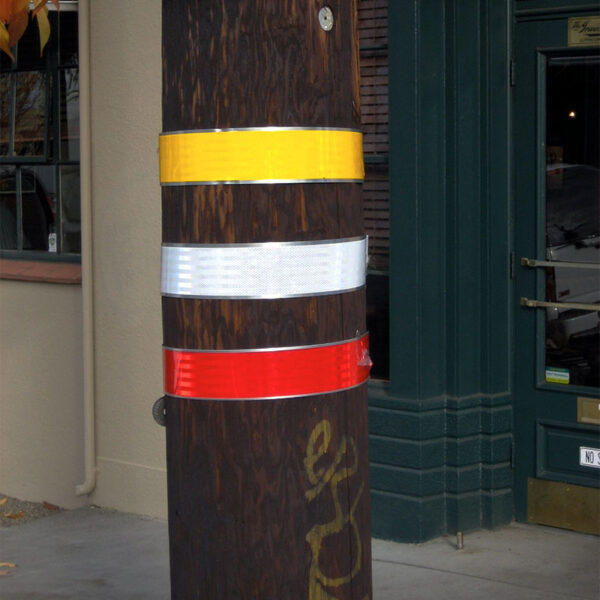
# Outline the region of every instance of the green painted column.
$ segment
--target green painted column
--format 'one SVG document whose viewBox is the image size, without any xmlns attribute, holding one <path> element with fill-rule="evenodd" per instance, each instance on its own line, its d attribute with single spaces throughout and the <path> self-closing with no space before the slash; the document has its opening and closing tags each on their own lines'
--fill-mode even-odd
<svg viewBox="0 0 600 600">
<path fill-rule="evenodd" d="M 421 2 L 389 2 L 390 54 L 390 177 L 391 194 L 390 339 L 390 382 L 370 385 L 371 479 L 374 534 L 403 541 L 420 541 L 449 532 L 492 526 L 509 521 L 512 514 L 512 473 L 510 462 L 512 439 L 512 403 L 509 373 L 510 356 L 509 201 L 510 90 L 508 76 L 511 11 L 509 3 L 433 0 Z"/>
</svg>

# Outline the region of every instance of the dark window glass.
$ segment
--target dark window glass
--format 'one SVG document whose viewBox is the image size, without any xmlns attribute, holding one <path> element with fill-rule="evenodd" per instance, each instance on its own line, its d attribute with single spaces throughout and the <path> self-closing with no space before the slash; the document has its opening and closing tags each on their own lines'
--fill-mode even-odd
<svg viewBox="0 0 600 600">
<path fill-rule="evenodd" d="M 78 68 L 65 68 L 58 71 L 59 78 L 60 98 L 59 100 L 60 112 L 60 155 L 62 160 L 79 160 L 79 73 Z"/>
<path fill-rule="evenodd" d="M 18 69 L 42 69 L 46 67 L 46 61 L 52 50 L 52 43 L 50 40 L 42 55 L 40 52 L 40 41 L 38 25 L 36 18 L 30 23 L 17 46 L 16 51 L 17 65 Z"/>
<path fill-rule="evenodd" d="M 0 73 L 0 156 L 7 156 L 9 153 L 10 130 L 11 122 L 11 83 L 12 75 L 9 73 Z"/>
<path fill-rule="evenodd" d="M 581 385 L 597 387 L 600 383 L 600 323 L 598 310 L 586 310 L 587 306 L 600 304 L 600 55 L 550 59 L 547 67 L 546 112 L 546 256 L 549 261 L 570 263 L 562 267 L 548 267 L 546 275 L 546 300 L 557 305 L 546 310 L 546 380 L 555 383 Z"/>
<path fill-rule="evenodd" d="M 32 21 L 14 51 L 15 61 L 5 58 L 0 61 L 0 226 L 2 256 L 11 257 L 35 257 L 36 252 L 48 257 L 80 254 L 79 111 L 79 92 L 77 11 L 49 11 L 51 31 L 50 39 L 40 57 L 39 34 L 36 20 Z"/>
<path fill-rule="evenodd" d="M 22 214 L 23 232 L 23 250 L 36 250 L 56 252 L 56 244 L 53 235 L 55 231 L 56 200 L 55 181 L 55 170 L 53 166 L 32 166 L 20 169 L 21 181 Z"/>
<path fill-rule="evenodd" d="M 75 253 L 79 254 L 81 250 L 81 226 L 80 203 L 80 173 L 78 165 L 61 166 L 60 176 L 60 180 L 62 216 L 61 226 L 62 234 L 62 250 L 66 253 Z"/>
<path fill-rule="evenodd" d="M 61 14 L 60 25 L 59 48 L 59 64 L 62 66 L 72 66 L 78 64 L 78 33 L 77 12 L 65 12 Z"/>
<path fill-rule="evenodd" d="M 17 199 L 16 176 L 16 171 L 14 167 L 6 167 L 0 166 L 0 249 L 6 249 L 17 250 Z"/>
<path fill-rule="evenodd" d="M 15 103 L 14 114 L 14 154 L 18 156 L 44 156 L 47 104 L 47 73 L 43 71 L 24 71 L 16 73 Z"/>
</svg>

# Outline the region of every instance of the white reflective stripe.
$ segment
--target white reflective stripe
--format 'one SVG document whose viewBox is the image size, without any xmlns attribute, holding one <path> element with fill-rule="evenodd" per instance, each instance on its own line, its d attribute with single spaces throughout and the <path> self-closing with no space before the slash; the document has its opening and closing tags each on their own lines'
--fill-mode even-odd
<svg viewBox="0 0 600 600">
<path fill-rule="evenodd" d="M 163 295 L 208 298 L 282 298 L 339 293 L 359 288 L 365 285 L 367 243 L 366 238 L 355 238 L 347 240 L 332 240 L 309 242 L 246 244 L 180 245 L 162 245 L 161 291 Z"/>
</svg>

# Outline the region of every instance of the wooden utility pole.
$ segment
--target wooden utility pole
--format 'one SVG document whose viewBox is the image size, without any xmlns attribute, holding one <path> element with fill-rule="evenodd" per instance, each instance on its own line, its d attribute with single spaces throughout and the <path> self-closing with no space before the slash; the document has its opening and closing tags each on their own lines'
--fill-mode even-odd
<svg viewBox="0 0 600 600">
<path fill-rule="evenodd" d="M 359 78 L 355 0 L 252 0 L 163 0 L 163 129 L 161 155 L 163 263 L 162 276 L 171 579 L 172 599 L 234 600 L 366 600 L 371 598 L 371 568 L 366 389 L 369 365 L 365 327 L 364 263 L 366 250 L 361 199 L 362 159 L 360 137 Z"/>
</svg>

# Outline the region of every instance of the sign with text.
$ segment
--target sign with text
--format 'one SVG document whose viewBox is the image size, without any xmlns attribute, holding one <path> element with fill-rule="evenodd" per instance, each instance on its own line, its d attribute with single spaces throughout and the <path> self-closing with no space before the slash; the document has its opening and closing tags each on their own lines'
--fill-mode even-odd
<svg viewBox="0 0 600 600">
<path fill-rule="evenodd" d="M 600 449 L 596 448 L 580 447 L 580 465 L 583 466 L 598 468 L 600 469 Z"/>
<path fill-rule="evenodd" d="M 600 46 L 600 16 L 588 16 L 586 17 L 573 17 L 568 19 L 568 47 L 579 46 Z"/>
</svg>

